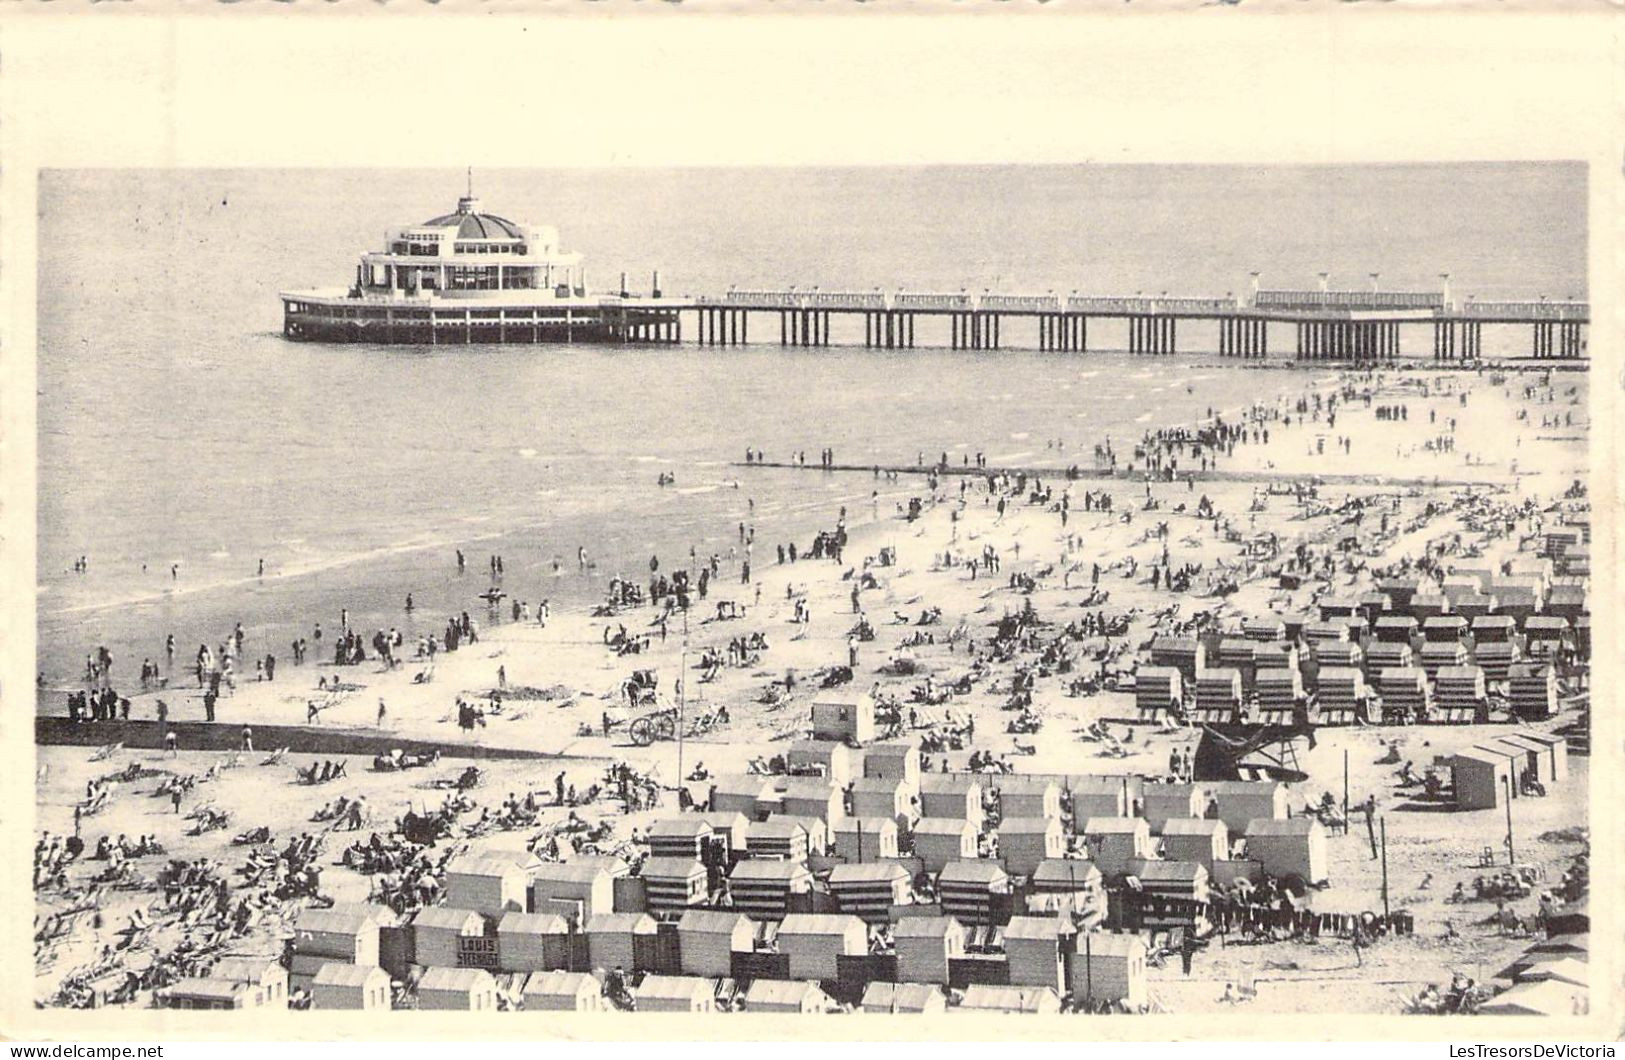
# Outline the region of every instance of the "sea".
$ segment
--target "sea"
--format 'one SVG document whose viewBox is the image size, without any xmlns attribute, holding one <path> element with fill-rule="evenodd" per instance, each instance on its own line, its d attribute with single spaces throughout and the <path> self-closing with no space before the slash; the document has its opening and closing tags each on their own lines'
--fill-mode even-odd
<svg viewBox="0 0 1625 1060">
<path fill-rule="evenodd" d="M 1182 327 L 1178 356 L 1129 357 L 1120 325 L 1091 325 L 1089 353 L 948 350 L 946 325 L 921 323 L 915 350 L 785 349 L 765 316 L 741 348 L 490 346 L 421 348 L 300 344 L 282 338 L 279 290 L 349 284 L 360 252 L 381 247 L 386 229 L 450 211 L 471 182 L 486 212 L 559 227 L 565 247 L 585 253 L 590 287 L 676 295 L 778 289 L 1216 294 L 1244 291 L 1256 269 L 1265 287 L 1313 289 L 1324 270 L 1336 286 L 1437 291 L 1446 271 L 1454 298 L 1585 297 L 1586 169 L 1576 164 L 1341 167 L 1102 166 L 498 171 L 45 170 L 39 179 L 37 662 L 47 689 L 71 687 L 98 645 L 113 653 L 115 683 L 128 687 L 173 633 L 179 664 L 243 623 L 247 654 L 287 657 L 292 639 L 338 628 L 342 608 L 359 630 L 399 628 L 411 641 L 464 609 L 483 619 L 491 555 L 503 557 L 502 589 L 513 598 L 571 608 L 601 597 L 613 576 L 645 580 L 651 555 L 665 568 L 741 548 L 740 526 L 754 530 L 756 571 L 771 569 L 776 545 L 831 527 L 844 506 L 850 525 L 887 517 L 924 487 L 918 477 L 740 467 L 748 447 L 778 461 L 831 448 L 838 463 L 909 466 L 984 454 L 991 465 L 1092 466 L 1097 443 L 1128 452 L 1143 432 L 1299 392 L 1328 370 L 1274 371 L 1217 360 L 1214 336 Z M 1489 354 L 1520 352 L 1526 334 L 1485 335 Z M 861 341 L 861 323 L 836 323 L 835 341 Z M 1007 323 L 1005 344 L 1037 343 Z"/>
</svg>

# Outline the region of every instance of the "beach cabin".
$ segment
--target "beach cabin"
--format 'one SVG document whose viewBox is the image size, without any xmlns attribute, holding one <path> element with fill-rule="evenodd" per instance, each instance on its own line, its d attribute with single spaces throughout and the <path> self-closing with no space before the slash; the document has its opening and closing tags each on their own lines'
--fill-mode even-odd
<svg viewBox="0 0 1625 1060">
<path fill-rule="evenodd" d="M 806 816 L 821 820 L 827 826 L 836 822 L 846 815 L 844 793 L 840 787 L 827 779 L 807 777 L 782 778 L 777 786 L 782 806 L 782 813 L 787 816 Z"/>
<path fill-rule="evenodd" d="M 1568 778 L 1567 759 L 1568 755 L 1567 742 L 1564 737 L 1532 730 L 1519 730 L 1516 734 L 1523 740 L 1543 745 L 1550 760 L 1550 774 L 1554 781 L 1560 782 Z"/>
<path fill-rule="evenodd" d="M 1484 671 L 1478 666 L 1447 666 L 1439 669 L 1434 681 L 1434 708 L 1439 720 L 1448 723 L 1467 724 L 1488 719 L 1487 688 Z"/>
<path fill-rule="evenodd" d="M 1407 724 L 1425 720 L 1431 711 L 1432 697 L 1426 674 L 1420 667 L 1400 666 L 1383 669 L 1377 674 L 1377 688 L 1383 704 L 1383 722 L 1393 724 Z"/>
<path fill-rule="evenodd" d="M 1269 615 L 1265 616 L 1254 616 L 1243 619 L 1239 627 L 1240 636 L 1259 643 L 1266 643 L 1280 641 L 1286 638 L 1286 626 L 1279 616 Z"/>
<path fill-rule="evenodd" d="M 1013 875 L 1028 876 L 1045 860 L 1062 857 L 1066 851 L 1066 837 L 1058 817 L 1007 817 L 1002 820 L 998 829 L 998 850 L 1007 872 Z"/>
<path fill-rule="evenodd" d="M 1029 878 L 1028 912 L 1070 911 L 1089 917 L 1105 916 L 1106 910 L 1104 880 L 1101 871 L 1090 861 L 1079 858 L 1058 858 L 1045 860 Z"/>
<path fill-rule="evenodd" d="M 887 923 L 891 918 L 893 907 L 910 904 L 912 900 L 912 878 L 910 872 L 900 863 L 893 861 L 862 864 L 842 864 L 831 870 L 826 884 L 841 912 L 857 916 L 868 923 Z"/>
<path fill-rule="evenodd" d="M 1216 817 L 1224 823 L 1232 836 L 1244 834 L 1250 822 L 1257 819 L 1286 819 L 1289 815 L 1289 790 L 1285 784 L 1269 780 L 1225 781 L 1212 782 L 1207 785 L 1211 803 L 1202 816 Z"/>
<path fill-rule="evenodd" d="M 1457 753 L 1450 758 L 1455 804 L 1459 810 L 1495 809 L 1503 805 L 1506 797 L 1511 774 L 1511 763 L 1505 756 L 1470 749 Z"/>
<path fill-rule="evenodd" d="M 262 1005 L 269 1007 L 286 1007 L 289 995 L 289 974 L 280 962 L 267 957 L 238 957 L 228 956 L 217 961 L 209 971 L 209 978 L 246 983 L 261 989 Z"/>
<path fill-rule="evenodd" d="M 1127 873 L 1132 861 L 1149 858 L 1151 851 L 1150 827 L 1144 819 L 1119 817 L 1115 818 L 1094 818 L 1086 821 L 1083 833 L 1089 853 L 1089 859 L 1109 882 Z"/>
<path fill-rule="evenodd" d="M 1061 818 L 1060 787 L 1052 781 L 1044 778 L 1024 777 L 1018 774 L 989 776 L 988 782 L 998 793 L 1000 821 L 1018 818 Z"/>
<path fill-rule="evenodd" d="M 809 855 L 810 843 L 806 827 L 797 822 L 780 817 L 774 817 L 762 822 L 752 822 L 746 831 L 745 846 L 748 857 L 754 859 L 773 859 L 804 863 Z"/>
<path fill-rule="evenodd" d="M 710 979 L 691 976 L 679 976 L 651 974 L 645 977 L 633 992 L 636 1012 L 681 1013 L 709 1013 L 715 1011 L 715 985 Z"/>
<path fill-rule="evenodd" d="M 1564 641 L 1569 638 L 1570 624 L 1560 616 L 1536 616 L 1526 619 L 1522 625 L 1526 640 L 1527 653 L 1532 658 L 1550 658 L 1560 651 Z"/>
<path fill-rule="evenodd" d="M 1262 724 L 1291 725 L 1305 701 L 1305 691 L 1301 673 L 1296 668 L 1261 670 L 1254 681 L 1259 716 L 1257 720 Z"/>
<path fill-rule="evenodd" d="M 1426 624 L 1429 619 L 1447 615 L 1452 611 L 1449 599 L 1441 593 L 1430 591 L 1419 591 L 1411 600 L 1408 610 L 1422 625 L 1424 636 L 1426 636 Z"/>
<path fill-rule="evenodd" d="M 428 967 L 456 968 L 462 964 L 461 955 L 465 946 L 464 939 L 484 938 L 485 922 L 483 917 L 473 910 L 440 906 L 421 909 L 412 920 L 414 963 Z"/>
<path fill-rule="evenodd" d="M 894 741 L 870 745 L 863 753 L 862 766 L 862 775 L 867 778 L 887 779 L 901 782 L 916 791 L 922 777 L 920 752 L 917 745 L 911 742 Z"/>
<path fill-rule="evenodd" d="M 466 855 L 457 859 L 447 868 L 444 883 L 445 903 L 456 908 L 473 910 L 486 917 L 500 918 L 504 913 L 514 911 L 524 912 L 527 908 L 527 874 L 519 865 L 510 860 L 497 857 L 480 857 Z"/>
<path fill-rule="evenodd" d="M 783 814 L 770 819 L 801 826 L 806 834 L 809 856 L 819 857 L 829 854 L 831 847 L 831 824 L 817 817 Z"/>
<path fill-rule="evenodd" d="M 1311 817 L 1294 817 L 1285 819 L 1261 818 L 1248 823 L 1245 833 L 1247 858 L 1258 863 L 1266 875 L 1280 878 L 1296 876 L 1312 886 L 1328 881 L 1327 834 L 1319 821 Z"/>
<path fill-rule="evenodd" d="M 973 775 L 958 773 L 940 774 L 928 773 L 921 776 L 919 788 L 921 818 L 964 821 L 979 826 L 983 819 L 982 797 L 984 785 Z"/>
<path fill-rule="evenodd" d="M 592 969 L 621 970 L 629 974 L 652 969 L 655 965 L 654 956 L 658 927 L 655 919 L 644 913 L 611 913 L 595 915 L 586 922 L 584 933 L 587 937 L 589 964 Z"/>
<path fill-rule="evenodd" d="M 430 967 L 419 981 L 417 989 L 418 1006 L 420 1010 L 451 1011 L 493 1011 L 497 1008 L 495 980 L 488 971 L 478 968 Z"/>
<path fill-rule="evenodd" d="M 650 856 L 658 858 L 675 858 L 704 862 L 715 832 L 710 823 L 697 814 L 686 814 L 654 820 L 645 832 Z"/>
<path fill-rule="evenodd" d="M 1470 630 L 1469 620 L 1459 615 L 1446 613 L 1420 618 L 1422 635 L 1426 643 L 1438 643 L 1443 644 L 1460 643 Z"/>
<path fill-rule="evenodd" d="M 647 907 L 650 912 L 658 914 L 678 912 L 693 906 L 703 905 L 708 899 L 708 875 L 706 867 L 698 861 L 680 857 L 649 857 L 642 863 L 641 876 L 645 882 Z"/>
<path fill-rule="evenodd" d="M 1408 613 L 1412 601 L 1419 588 L 1419 581 L 1413 577 L 1395 577 L 1379 579 L 1376 586 L 1377 590 L 1389 598 L 1392 612 Z"/>
<path fill-rule="evenodd" d="M 1549 787 L 1553 783 L 1552 762 L 1548 746 L 1518 733 L 1514 733 L 1496 738 L 1493 743 L 1507 748 L 1521 757 L 1517 773 L 1520 783 L 1525 776 L 1531 777 L 1542 785 Z"/>
<path fill-rule="evenodd" d="M 532 972 L 562 969 L 568 967 L 570 950 L 570 925 L 566 919 L 554 913 L 526 913 L 512 912 L 503 916 L 497 926 L 498 962 L 501 969 L 508 972 Z"/>
<path fill-rule="evenodd" d="M 1418 637 L 1420 632 L 1420 624 L 1415 617 L 1408 614 L 1386 614 L 1377 618 L 1372 625 L 1374 641 L 1378 643 L 1411 646 L 1414 639 Z"/>
<path fill-rule="evenodd" d="M 1109 1001 L 1136 1007 L 1146 1004 L 1148 996 L 1146 948 L 1138 935 L 1085 932 L 1078 937 L 1070 957 L 1072 996 L 1086 1004 Z"/>
<path fill-rule="evenodd" d="M 1148 722 L 1160 722 L 1165 712 L 1180 710 L 1183 704 L 1184 680 L 1181 670 L 1172 666 L 1155 666 L 1145 665 L 1138 668 L 1134 676 L 1135 707 L 1141 721 Z"/>
<path fill-rule="evenodd" d="M 1295 644 L 1285 641 L 1260 643 L 1255 646 L 1255 665 L 1259 674 L 1278 670 L 1300 671 L 1300 656 Z"/>
<path fill-rule="evenodd" d="M 1364 671 L 1370 681 L 1374 681 L 1384 669 L 1413 666 L 1415 659 L 1415 652 L 1409 643 L 1372 643 L 1367 649 L 1364 659 Z"/>
<path fill-rule="evenodd" d="M 774 790 L 767 778 L 751 775 L 718 775 L 712 779 L 709 800 L 709 809 L 713 812 L 730 812 L 739 814 L 751 821 L 759 821 L 765 814 L 764 805 L 774 801 Z"/>
<path fill-rule="evenodd" d="M 976 858 L 978 853 L 978 833 L 974 825 L 963 819 L 939 818 L 926 817 L 915 823 L 912 833 L 912 853 L 921 863 L 924 872 L 939 873 L 949 862 Z"/>
<path fill-rule="evenodd" d="M 711 826 L 713 847 L 725 849 L 730 860 L 744 855 L 749 821 L 744 815 L 734 811 L 700 811 L 689 815 Z"/>
<path fill-rule="evenodd" d="M 830 740 L 803 740 L 792 743 L 785 755 L 789 773 L 799 775 L 820 776 L 843 786 L 862 773 L 863 751 L 851 747 L 844 743 Z"/>
<path fill-rule="evenodd" d="M 1323 665 L 1316 678 L 1314 721 L 1321 725 L 1346 725 L 1355 723 L 1364 706 L 1367 695 L 1363 672 L 1355 666 L 1341 666 Z"/>
<path fill-rule="evenodd" d="M 892 819 L 899 829 L 906 829 L 918 815 L 918 797 L 913 786 L 901 780 L 883 777 L 862 777 L 852 782 L 849 788 L 850 812 L 854 816 Z"/>
<path fill-rule="evenodd" d="M 807 894 L 813 889 L 813 876 L 804 864 L 796 861 L 751 859 L 737 863 L 728 876 L 728 889 L 736 909 L 754 919 L 771 921 L 784 919 L 793 896 Z"/>
<path fill-rule="evenodd" d="M 1499 742 L 1493 738 L 1487 738 L 1467 749 L 1473 752 L 1504 759 L 1507 764 L 1508 775 L 1511 779 L 1511 798 L 1515 800 L 1523 797 L 1521 782 L 1523 772 L 1527 767 L 1527 760 L 1524 753 Z"/>
<path fill-rule="evenodd" d="M 1152 929 L 1183 927 L 1190 930 L 1198 930 L 1206 924 L 1206 909 L 1210 894 L 1210 875 L 1206 867 L 1196 862 L 1156 860 L 1137 860 L 1131 863 L 1128 879 L 1132 881 L 1131 892 L 1138 893 L 1136 927 Z"/>
<path fill-rule="evenodd" d="M 836 1004 L 821 988 L 816 981 L 756 979 L 746 991 L 743 998 L 743 1011 L 758 1013 L 780 1013 L 821 1014 L 832 1010 Z"/>
<path fill-rule="evenodd" d="M 1465 644 L 1459 641 L 1425 642 L 1418 658 L 1419 664 L 1432 681 L 1437 679 L 1441 671 L 1467 666 L 1471 656 Z"/>
<path fill-rule="evenodd" d="M 1128 780 L 1125 776 L 1086 775 L 1069 778 L 1066 785 L 1071 802 L 1072 815 L 1074 823 L 1093 817 L 1116 817 L 1133 815 Z"/>
<path fill-rule="evenodd" d="M 607 1010 L 601 982 L 591 973 L 550 970 L 533 972 L 526 980 L 521 995 L 523 1008 L 528 1011 L 598 1012 Z"/>
<path fill-rule="evenodd" d="M 840 978 L 838 958 L 844 956 L 860 956 L 868 953 L 868 929 L 860 918 L 846 914 L 791 914 L 783 919 L 776 936 L 779 952 L 788 957 L 789 977 L 793 979 L 831 980 Z"/>
<path fill-rule="evenodd" d="M 386 1011 L 392 1009 L 392 985 L 390 975 L 380 967 L 330 962 L 322 965 L 313 978 L 310 989 L 310 1008 L 315 1010 Z"/>
<path fill-rule="evenodd" d="M 684 912 L 677 926 L 680 971 L 686 975 L 721 979 L 732 977 L 734 952 L 753 952 L 757 926 L 740 912 L 715 910 L 691 910 Z"/>
<path fill-rule="evenodd" d="M 1229 860 L 1229 832 L 1222 820 L 1195 817 L 1170 819 L 1165 822 L 1162 834 L 1162 857 L 1169 861 L 1188 862 L 1202 865 L 1210 874 L 1214 871 L 1215 862 Z"/>
<path fill-rule="evenodd" d="M 926 983 L 904 982 L 896 983 L 873 981 L 867 986 L 861 1000 L 860 1011 L 867 1013 L 898 1014 L 938 1014 L 946 1011 L 946 998 L 941 989 Z"/>
<path fill-rule="evenodd" d="M 1492 643 L 1506 643 L 1511 641 L 1516 632 L 1517 624 L 1511 616 L 1503 614 L 1477 616 L 1471 620 L 1470 629 L 1476 648 Z"/>
<path fill-rule="evenodd" d="M 947 986 L 950 980 L 950 961 L 965 954 L 965 930 L 957 920 L 950 916 L 933 917 L 903 917 L 894 926 L 892 932 L 897 963 L 897 975 L 900 981 Z"/>
<path fill-rule="evenodd" d="M 818 741 L 829 741 L 858 745 L 870 744 L 876 737 L 875 705 L 871 695 L 842 696 L 825 690 L 811 705 L 811 739 Z"/>
<path fill-rule="evenodd" d="M 1200 641 L 1193 637 L 1158 636 L 1153 639 L 1150 650 L 1151 664 L 1156 667 L 1167 667 L 1179 671 L 1184 684 L 1195 686 L 1199 673 L 1206 668 L 1205 652 Z"/>
<path fill-rule="evenodd" d="M 1003 941 L 1010 984 L 1016 986 L 1048 986 L 1059 994 L 1065 991 L 1065 952 L 1076 932 L 1070 922 L 1059 917 L 1015 916 L 1004 928 Z"/>
<path fill-rule="evenodd" d="M 253 984 L 236 980 L 207 977 L 182 978 L 171 986 L 155 993 L 156 1007 L 189 1010 L 227 1010 L 257 1008 L 264 1006 L 263 990 Z"/>
<path fill-rule="evenodd" d="M 1193 710 L 1193 718 L 1198 721 L 1212 723 L 1228 723 L 1238 720 L 1243 702 L 1243 685 L 1241 671 L 1228 667 L 1216 667 L 1204 671 L 1197 679 Z"/>
<path fill-rule="evenodd" d="M 982 926 L 992 924 L 998 911 L 1007 907 L 1011 888 L 1008 873 L 996 862 L 983 858 L 950 863 L 941 870 L 937 882 L 939 903 L 944 913 L 955 918 L 962 924 L 969 926 Z"/>
<path fill-rule="evenodd" d="M 842 820 L 835 827 L 835 855 L 851 864 L 897 858 L 899 854 L 898 825 L 890 816 L 852 816 Z"/>
<path fill-rule="evenodd" d="M 1235 669 L 1241 676 L 1243 689 L 1251 688 L 1255 677 L 1256 669 L 1255 642 L 1242 637 L 1222 637 L 1219 641 L 1217 651 L 1217 662 L 1220 667 Z"/>
<path fill-rule="evenodd" d="M 573 861 L 568 863 L 548 862 L 536 864 L 528 869 L 530 892 L 529 912 L 556 913 L 578 926 L 593 916 L 614 911 L 614 877 L 600 865 Z"/>
<path fill-rule="evenodd" d="M 294 926 L 293 950 L 289 989 L 308 989 L 321 964 L 335 962 L 367 966 L 379 966 L 379 949 L 380 927 L 378 919 L 363 910 L 345 910 L 307 907 L 299 913 Z"/>
<path fill-rule="evenodd" d="M 959 1011 L 979 1013 L 995 1013 L 1048 1015 L 1060 1012 L 1060 1000 L 1055 991 L 1047 987 L 992 985 L 976 983 L 967 987 L 958 1006 Z"/>
<path fill-rule="evenodd" d="M 1200 817 L 1206 812 L 1208 798 L 1206 790 L 1196 783 L 1146 783 L 1142 790 L 1142 804 L 1143 816 L 1152 832 L 1160 834 L 1169 819 Z"/>
<path fill-rule="evenodd" d="M 1544 720 L 1555 715 L 1558 710 L 1557 687 L 1553 668 L 1543 663 L 1527 663 L 1509 666 L 1507 675 L 1508 697 L 1513 714 L 1526 721 Z"/>
</svg>

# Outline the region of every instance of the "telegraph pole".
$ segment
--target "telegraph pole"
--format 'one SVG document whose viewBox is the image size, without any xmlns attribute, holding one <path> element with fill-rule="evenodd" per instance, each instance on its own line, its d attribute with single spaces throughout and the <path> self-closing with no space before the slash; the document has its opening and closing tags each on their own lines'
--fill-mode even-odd
<svg viewBox="0 0 1625 1060">
<path fill-rule="evenodd" d="M 1385 815 L 1381 822 L 1381 837 L 1382 895 L 1384 907 L 1384 914 L 1385 922 L 1391 924 L 1390 897 L 1386 851 L 1386 820 Z"/>
<path fill-rule="evenodd" d="M 1510 775 L 1503 776 L 1504 785 L 1506 790 L 1506 843 L 1509 860 L 1509 866 L 1516 865 L 1512 817 L 1512 783 Z"/>
</svg>

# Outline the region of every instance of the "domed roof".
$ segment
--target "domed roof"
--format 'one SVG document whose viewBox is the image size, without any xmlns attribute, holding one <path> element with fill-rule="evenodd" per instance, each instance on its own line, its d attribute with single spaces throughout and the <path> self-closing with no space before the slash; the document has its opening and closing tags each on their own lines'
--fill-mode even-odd
<svg viewBox="0 0 1625 1060">
<path fill-rule="evenodd" d="M 525 236 L 519 226 L 508 220 L 494 215 L 478 212 L 478 200 L 471 197 L 464 197 L 459 200 L 457 212 L 428 220 L 420 227 L 457 227 L 457 238 L 474 239 L 521 239 Z"/>
</svg>

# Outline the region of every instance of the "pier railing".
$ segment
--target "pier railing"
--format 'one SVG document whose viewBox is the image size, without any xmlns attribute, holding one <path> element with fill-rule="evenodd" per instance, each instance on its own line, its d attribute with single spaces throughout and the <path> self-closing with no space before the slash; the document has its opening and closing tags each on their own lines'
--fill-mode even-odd
<svg viewBox="0 0 1625 1060">
<path fill-rule="evenodd" d="M 963 293 L 955 294 L 921 293 L 898 293 L 892 297 L 892 307 L 898 309 L 939 310 L 948 310 L 969 311 L 975 308 L 973 297 Z"/>
<path fill-rule="evenodd" d="M 1260 309 L 1305 310 L 1346 310 L 1369 311 L 1398 310 L 1437 310 L 1445 308 L 1445 296 L 1439 292 L 1355 291 L 1314 291 L 1260 290 L 1253 297 L 1253 305 Z"/>
<path fill-rule="evenodd" d="M 1456 311 L 1463 316 L 1470 316 L 1567 321 L 1580 321 L 1589 320 L 1589 303 L 1565 301 L 1558 302 L 1548 301 L 1467 301 L 1456 307 Z"/>
<path fill-rule="evenodd" d="M 1060 298 L 1053 295 L 1032 296 L 985 294 L 978 299 L 978 309 L 991 311 L 1036 312 L 1058 312 L 1061 308 Z"/>
</svg>

